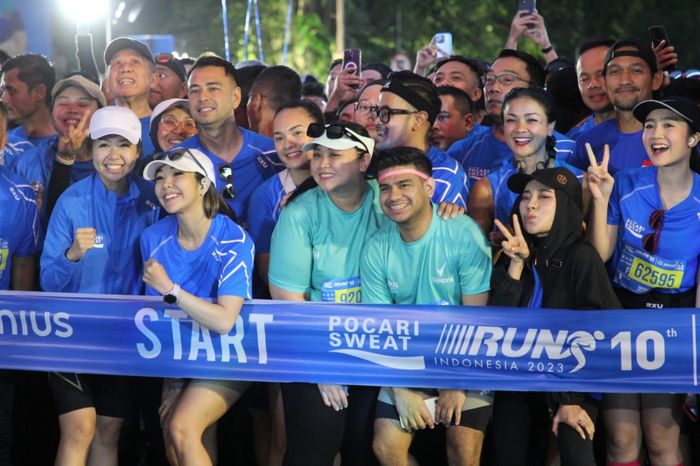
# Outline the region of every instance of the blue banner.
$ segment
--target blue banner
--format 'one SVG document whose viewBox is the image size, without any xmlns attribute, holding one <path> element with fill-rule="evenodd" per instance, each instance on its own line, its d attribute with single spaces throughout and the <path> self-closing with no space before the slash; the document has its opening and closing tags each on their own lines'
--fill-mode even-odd
<svg viewBox="0 0 700 466">
<path fill-rule="evenodd" d="M 332 383 L 362 385 L 515 390 L 610 392 L 698 392 L 696 309 L 592 311 L 538 310 L 516 308 L 421 306 L 385 306 L 257 301 L 246 302 L 233 330 L 224 336 L 214 333 L 188 318 L 184 312 L 156 298 L 73 294 L 0 292 L 0 367 L 9 369 L 263 381 Z"/>
</svg>

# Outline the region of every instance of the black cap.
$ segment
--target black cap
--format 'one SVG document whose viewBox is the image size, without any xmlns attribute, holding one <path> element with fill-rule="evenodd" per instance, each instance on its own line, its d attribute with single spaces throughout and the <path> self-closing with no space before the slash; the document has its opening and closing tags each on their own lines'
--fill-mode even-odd
<svg viewBox="0 0 700 466">
<path fill-rule="evenodd" d="M 507 184 L 509 189 L 513 192 L 521 195 L 529 181 L 535 180 L 551 188 L 562 192 L 581 210 L 583 210 L 582 193 L 582 188 L 575 175 L 568 169 L 561 167 L 555 168 L 548 168 L 536 170 L 533 174 L 516 173 L 509 178 Z"/>
<path fill-rule="evenodd" d="M 688 123 L 694 132 L 700 132 L 700 113 L 694 101 L 681 97 L 671 97 L 661 100 L 648 100 L 641 102 L 634 107 L 633 113 L 636 119 L 644 123 L 649 113 L 654 110 L 659 109 L 666 109 L 675 113 Z"/>
<path fill-rule="evenodd" d="M 164 66 L 168 68 L 174 72 L 178 77 L 181 81 L 185 82 L 187 80 L 186 71 L 184 65 L 177 59 L 171 54 L 167 53 L 163 53 L 161 54 L 157 54 L 154 58 L 155 64 Z"/>
<path fill-rule="evenodd" d="M 112 57 L 118 52 L 127 49 L 133 50 L 145 58 L 152 63 L 155 64 L 154 60 L 149 47 L 144 43 L 140 41 L 126 37 L 120 37 L 111 41 L 106 48 L 104 55 L 105 64 L 109 67 Z"/>
<path fill-rule="evenodd" d="M 606 71 L 610 61 L 617 57 L 626 56 L 638 57 L 644 60 L 648 65 L 651 70 L 652 74 L 658 71 L 656 56 L 649 42 L 635 37 L 631 37 L 616 41 L 608 50 L 604 59 L 604 68 Z M 617 51 L 618 48 L 629 47 L 635 48 L 638 50 L 627 50 Z"/>
</svg>

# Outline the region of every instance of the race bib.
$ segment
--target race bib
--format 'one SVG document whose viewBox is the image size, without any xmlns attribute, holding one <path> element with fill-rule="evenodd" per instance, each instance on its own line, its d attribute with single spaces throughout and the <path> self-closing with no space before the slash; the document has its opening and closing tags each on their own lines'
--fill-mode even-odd
<svg viewBox="0 0 700 466">
<path fill-rule="evenodd" d="M 679 260 L 669 260 L 653 255 L 629 245 L 625 245 L 619 261 L 613 282 L 617 285 L 637 294 L 642 294 L 654 289 L 679 289 L 683 280 L 687 262 Z"/>
<path fill-rule="evenodd" d="M 345 303 L 350 304 L 361 302 L 361 282 L 359 277 L 352 278 L 341 280 L 329 280 L 323 283 L 321 294 L 323 302 Z"/>
<path fill-rule="evenodd" d="M 9 256 L 9 249 L 5 248 L 1 248 L 3 249 L 0 249 L 0 272 L 4 271 L 6 269 L 8 256 Z"/>
</svg>

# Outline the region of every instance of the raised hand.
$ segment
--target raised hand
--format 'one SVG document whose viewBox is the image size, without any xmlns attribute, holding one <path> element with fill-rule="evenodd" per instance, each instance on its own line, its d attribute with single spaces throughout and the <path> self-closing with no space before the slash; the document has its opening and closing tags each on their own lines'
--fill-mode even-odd
<svg viewBox="0 0 700 466">
<path fill-rule="evenodd" d="M 79 228 L 75 230 L 73 242 L 65 254 L 67 259 L 73 262 L 78 262 L 84 257 L 88 250 L 92 249 L 94 246 L 94 240 L 96 236 L 96 229 L 88 227 L 86 228 Z"/>
<path fill-rule="evenodd" d="M 87 123 L 89 118 L 89 112 L 85 112 L 76 126 L 68 127 L 68 135 L 60 135 L 59 142 L 58 152 L 64 159 L 68 157 L 72 159 L 74 158 L 81 148 L 88 135 Z"/>
<path fill-rule="evenodd" d="M 501 243 L 504 252 L 511 260 L 511 262 L 516 262 L 521 263 L 529 257 L 530 253 L 529 247 L 523 235 L 521 227 L 517 215 L 513 214 L 513 218 L 514 234 L 511 233 L 505 225 L 497 219 L 495 220 L 495 224 L 505 238 Z"/>
<path fill-rule="evenodd" d="M 614 182 L 614 178 L 608 173 L 608 167 L 610 156 L 609 147 L 606 143 L 604 147 L 602 162 L 598 163 L 594 153 L 589 143 L 585 144 L 590 164 L 587 171 L 586 179 L 591 196 L 594 201 L 608 201 L 612 192 Z"/>
</svg>

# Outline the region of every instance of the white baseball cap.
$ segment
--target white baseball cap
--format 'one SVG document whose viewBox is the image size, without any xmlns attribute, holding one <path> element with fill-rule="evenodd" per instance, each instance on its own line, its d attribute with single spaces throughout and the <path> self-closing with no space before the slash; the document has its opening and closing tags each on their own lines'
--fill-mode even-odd
<svg viewBox="0 0 700 466">
<path fill-rule="evenodd" d="M 136 114 L 131 110 L 125 107 L 113 106 L 108 106 L 99 109 L 92 115 L 89 126 L 89 131 L 90 137 L 94 140 L 111 135 L 118 135 L 123 137 L 133 144 L 137 144 L 140 140 L 142 130 L 140 121 Z"/>
<path fill-rule="evenodd" d="M 198 149 L 177 147 L 165 152 L 158 158 L 147 164 L 143 173 L 143 177 L 147 180 L 154 180 L 156 173 L 163 165 L 167 165 L 184 172 L 193 172 L 198 173 L 207 178 L 215 185 L 216 183 L 216 178 L 214 166 L 208 156 Z"/>
<path fill-rule="evenodd" d="M 153 127 L 157 120 L 160 115 L 174 107 L 184 109 L 189 115 L 188 99 L 175 98 L 171 98 L 163 101 L 156 105 L 153 110 L 151 115 L 150 122 L 150 130 L 153 131 Z"/>
</svg>

